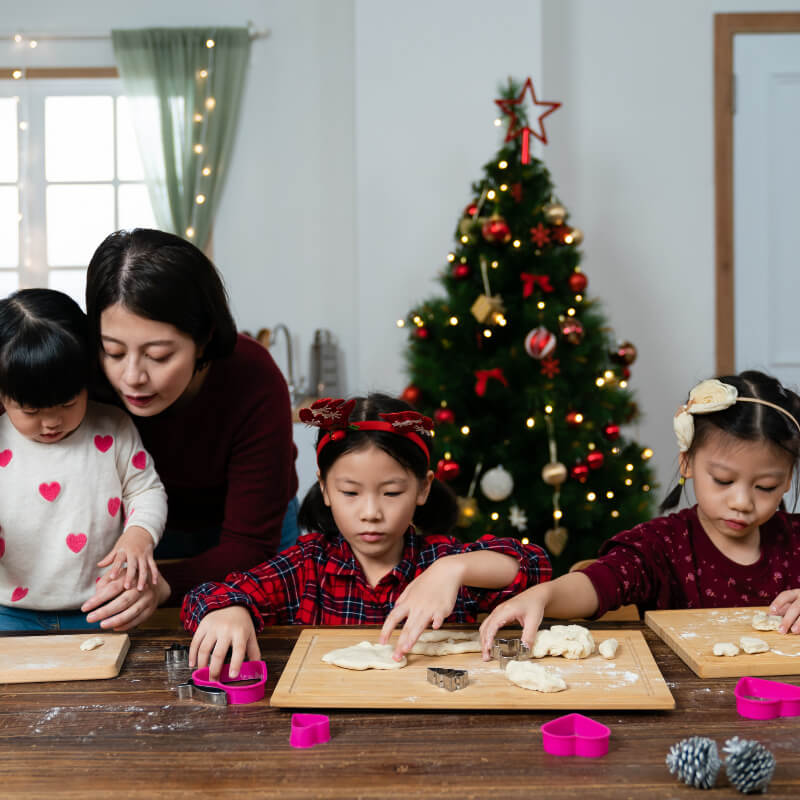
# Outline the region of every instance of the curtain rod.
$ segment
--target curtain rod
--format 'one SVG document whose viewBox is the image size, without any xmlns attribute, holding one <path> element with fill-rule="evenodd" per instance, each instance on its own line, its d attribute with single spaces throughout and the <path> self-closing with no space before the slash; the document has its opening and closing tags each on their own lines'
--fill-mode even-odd
<svg viewBox="0 0 800 800">
<path fill-rule="evenodd" d="M 0 34 L 0 41 L 10 39 L 16 42 L 49 41 L 76 41 L 99 40 L 109 40 L 111 37 L 110 33 L 104 34 L 74 33 L 67 34 L 51 33 L 35 33 L 24 31 L 18 31 L 12 34 Z M 269 37 L 272 32 L 267 28 L 259 30 L 252 27 L 252 25 L 248 24 L 251 40 L 263 39 Z"/>
</svg>

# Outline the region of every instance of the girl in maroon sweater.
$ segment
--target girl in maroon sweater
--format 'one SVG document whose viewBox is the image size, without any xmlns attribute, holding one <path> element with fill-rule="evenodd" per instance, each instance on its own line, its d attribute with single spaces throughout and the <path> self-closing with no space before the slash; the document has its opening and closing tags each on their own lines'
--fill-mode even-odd
<svg viewBox="0 0 800 800">
<path fill-rule="evenodd" d="M 785 513 L 782 497 L 790 487 L 800 453 L 800 398 L 763 373 L 752 371 L 699 383 L 675 415 L 674 426 L 679 445 L 680 481 L 663 502 L 661 511 L 677 506 L 686 479 L 692 479 L 697 504 L 692 508 L 647 522 L 615 536 L 601 547 L 599 559 L 585 568 L 532 588 L 498 606 L 480 626 L 485 659 L 489 655 L 496 631 L 514 619 L 523 625 L 522 640 L 531 645 L 543 617 L 567 618 L 599 616 L 620 605 L 634 603 L 645 609 L 665 609 L 769 605 L 771 613 L 783 616 L 780 632 L 800 633 L 800 515 Z"/>
</svg>

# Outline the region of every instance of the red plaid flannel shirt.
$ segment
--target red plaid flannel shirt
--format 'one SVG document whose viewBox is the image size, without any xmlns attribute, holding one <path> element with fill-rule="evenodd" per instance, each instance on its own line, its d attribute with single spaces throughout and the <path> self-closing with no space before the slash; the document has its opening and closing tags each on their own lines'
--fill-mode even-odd
<svg viewBox="0 0 800 800">
<path fill-rule="evenodd" d="M 206 613 L 233 605 L 245 606 L 251 613 L 257 630 L 272 624 L 335 625 L 382 624 L 406 586 L 440 557 L 479 550 L 490 550 L 512 556 L 520 562 L 520 568 L 513 582 L 503 589 L 484 589 L 464 586 L 460 588 L 455 606 L 447 622 L 469 623 L 477 621 L 477 616 L 530 586 L 550 579 L 552 571 L 549 560 L 543 549 L 533 544 L 523 545 L 519 541 L 486 535 L 474 542 L 465 543 L 455 538 L 442 535 L 418 536 L 411 527 L 405 535 L 401 561 L 374 587 L 370 586 L 348 543 L 340 535 L 334 542 L 317 533 L 301 536 L 295 545 L 251 570 L 231 573 L 224 582 L 208 582 L 196 587 L 184 597 L 181 618 L 185 628 L 192 633 Z"/>
</svg>

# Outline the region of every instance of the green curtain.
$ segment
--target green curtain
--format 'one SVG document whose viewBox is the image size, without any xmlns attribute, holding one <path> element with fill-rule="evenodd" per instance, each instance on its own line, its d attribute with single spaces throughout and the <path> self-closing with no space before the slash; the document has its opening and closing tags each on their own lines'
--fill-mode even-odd
<svg viewBox="0 0 800 800">
<path fill-rule="evenodd" d="M 129 100 L 147 185 L 158 226 L 185 237 L 203 250 L 211 233 L 216 204 L 221 192 L 234 137 L 250 48 L 250 36 L 247 28 L 162 28 L 112 31 L 113 48 L 124 91 Z"/>
</svg>

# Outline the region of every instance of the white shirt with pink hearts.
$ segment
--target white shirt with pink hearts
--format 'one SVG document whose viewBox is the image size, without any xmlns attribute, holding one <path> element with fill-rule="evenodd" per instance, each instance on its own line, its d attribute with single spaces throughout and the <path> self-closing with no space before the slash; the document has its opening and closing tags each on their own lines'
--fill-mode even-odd
<svg viewBox="0 0 800 800">
<path fill-rule="evenodd" d="M 167 511 L 167 496 L 149 454 L 144 449 L 138 432 L 126 413 L 112 406 L 89 402 L 86 416 L 79 427 L 65 439 L 49 444 L 33 441 L 18 433 L 5 414 L 0 417 L 0 605 L 46 611 L 78 609 L 94 592 L 96 581 L 106 569 L 96 565 L 112 548 L 126 527 L 137 525 L 149 531 L 156 545 L 163 533 Z"/>
</svg>

